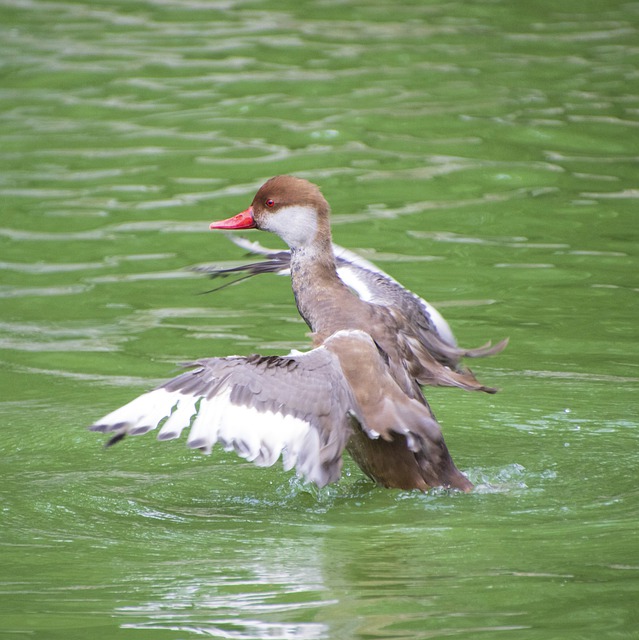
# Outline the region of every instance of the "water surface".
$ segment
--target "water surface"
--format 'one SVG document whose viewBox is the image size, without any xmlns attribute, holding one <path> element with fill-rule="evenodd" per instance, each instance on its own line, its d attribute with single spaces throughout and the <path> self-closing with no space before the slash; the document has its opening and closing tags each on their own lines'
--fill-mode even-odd
<svg viewBox="0 0 639 640">
<path fill-rule="evenodd" d="M 508 3 L 404 2 L 390 9 L 375 2 L 112 1 L 107 3 L 6 0 L 0 4 L 0 200 L 0 405 L 2 413 L 0 579 L 0 636 L 8 638 L 438 638 L 636 638 L 639 581 L 638 419 L 637 243 L 638 4 L 625 2 Z M 349 460 L 341 483 L 318 492 L 276 467 L 261 471 L 220 450 L 205 458 L 177 442 L 159 444 L 149 435 L 107 451 L 85 425 L 178 371 L 177 363 L 200 356 L 283 352 L 309 344 L 286 279 L 268 276 L 200 296 L 213 285 L 190 267 L 241 262 L 243 253 L 207 225 L 244 209 L 264 179 L 287 171 L 319 183 L 332 205 L 335 240 L 372 260 L 443 311 L 464 346 L 509 336 L 512 344 L 499 357 L 472 363 L 479 378 L 502 389 L 494 398 L 442 388 L 427 392 L 456 461 L 478 486 L 472 494 L 392 492 L 374 488 Z"/>
</svg>

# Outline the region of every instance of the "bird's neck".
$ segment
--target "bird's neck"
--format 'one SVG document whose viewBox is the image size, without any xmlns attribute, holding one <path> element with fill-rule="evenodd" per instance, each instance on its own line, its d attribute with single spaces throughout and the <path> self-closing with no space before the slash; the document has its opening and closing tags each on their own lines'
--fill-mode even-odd
<svg viewBox="0 0 639 640">
<path fill-rule="evenodd" d="M 344 296 L 352 297 L 352 293 L 340 279 L 337 273 L 335 260 L 330 237 L 323 240 L 317 240 L 311 244 L 296 248 L 291 251 L 291 280 L 297 306 L 301 315 L 313 332 L 320 334 L 330 334 L 335 330 L 336 320 Z"/>
</svg>

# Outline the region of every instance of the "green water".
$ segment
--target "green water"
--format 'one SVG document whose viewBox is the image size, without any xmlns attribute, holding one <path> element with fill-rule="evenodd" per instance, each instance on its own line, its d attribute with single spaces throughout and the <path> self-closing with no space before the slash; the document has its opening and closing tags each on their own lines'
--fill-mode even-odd
<svg viewBox="0 0 639 640">
<path fill-rule="evenodd" d="M 77 639 L 150 638 L 316 639 L 383 638 L 623 639 L 639 637 L 639 599 L 638 276 L 639 4 L 628 2 L 406 2 L 130 0 L 115 2 L 7 0 L 0 3 L 0 470 L 0 638 Z M 244 209 L 264 178 L 290 171 L 319 183 L 333 207 L 335 240 L 363 254 L 442 309 L 464 346 L 509 336 L 512 344 L 501 356 L 473 363 L 479 378 L 502 389 L 494 398 L 442 388 L 428 392 L 458 466 L 478 485 L 473 494 L 387 492 L 371 486 L 350 461 L 341 482 L 318 493 L 276 467 L 261 471 L 220 450 L 207 457 L 147 435 L 106 451 L 85 425 L 178 371 L 175 364 L 198 356 L 282 352 L 307 346 L 306 327 L 297 317 L 287 279 L 269 276 L 201 296 L 213 284 L 187 270 L 194 265 L 240 261 L 243 253 L 207 225 Z"/>
</svg>

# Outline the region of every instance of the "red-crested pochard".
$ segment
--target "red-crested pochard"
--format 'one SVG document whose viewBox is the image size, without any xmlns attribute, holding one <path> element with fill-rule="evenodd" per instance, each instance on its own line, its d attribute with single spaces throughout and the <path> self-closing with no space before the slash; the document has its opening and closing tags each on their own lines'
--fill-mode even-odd
<svg viewBox="0 0 639 640">
<path fill-rule="evenodd" d="M 439 485 L 469 491 L 473 484 L 455 467 L 420 385 L 429 384 L 495 392 L 479 383 L 471 373 L 458 367 L 464 355 L 487 355 L 503 349 L 505 343 L 469 351 L 457 347 L 447 324 L 437 324 L 427 304 L 386 276 L 351 258 L 339 277 L 331 239 L 328 204 L 315 185 L 292 176 L 279 176 L 262 185 L 249 209 L 228 220 L 211 224 L 211 229 L 263 229 L 276 233 L 289 245 L 292 286 L 299 312 L 313 331 L 314 350 L 300 355 L 214 358 L 196 361 L 190 370 L 97 421 L 90 429 L 113 434 L 109 445 L 128 435 L 138 435 L 159 427 L 159 440 L 175 438 L 190 425 L 189 445 L 209 453 L 216 441 L 256 464 L 269 466 L 282 455 L 286 469 L 295 467 L 299 473 L 321 487 L 339 477 L 345 447 L 367 475 L 384 487 L 425 490 Z"/>
</svg>

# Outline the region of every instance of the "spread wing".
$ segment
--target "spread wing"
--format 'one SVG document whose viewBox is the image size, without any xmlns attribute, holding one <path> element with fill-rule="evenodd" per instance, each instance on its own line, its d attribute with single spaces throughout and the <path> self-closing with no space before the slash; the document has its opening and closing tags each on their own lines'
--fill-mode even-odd
<svg viewBox="0 0 639 640">
<path fill-rule="evenodd" d="M 235 450 L 237 454 L 259 466 L 272 466 L 281 455 L 285 469 L 296 468 L 298 473 L 321 487 L 338 479 L 341 471 L 343 450 L 352 433 L 351 418 L 357 411 L 357 406 L 335 355 L 321 347 L 304 354 L 284 357 L 272 356 L 231 357 L 203 359 L 188 365 L 191 369 L 102 418 L 91 426 L 90 430 L 113 434 L 108 444 L 113 444 L 127 435 L 140 435 L 159 427 L 158 440 L 177 439 L 185 428 L 190 428 L 187 444 L 206 453 L 218 442 L 227 450 Z"/>
</svg>

